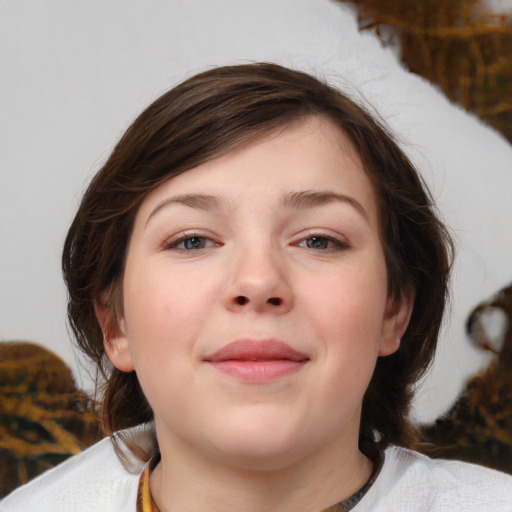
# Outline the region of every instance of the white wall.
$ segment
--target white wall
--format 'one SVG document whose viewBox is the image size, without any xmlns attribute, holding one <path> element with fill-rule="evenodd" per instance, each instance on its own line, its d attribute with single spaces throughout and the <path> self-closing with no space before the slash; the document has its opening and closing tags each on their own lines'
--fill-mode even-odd
<svg viewBox="0 0 512 512">
<path fill-rule="evenodd" d="M 468 344 L 462 325 L 472 307 L 512 280 L 512 239 L 511 220 L 512 149 L 502 138 L 447 101 L 429 84 L 401 69 L 391 52 L 383 50 L 374 36 L 358 33 L 351 10 L 322 0 L 218 0 L 211 2 L 204 0 L 78 0 L 74 2 L 2 0 L 0 8 L 0 339 L 26 339 L 44 343 L 78 368 L 65 327 L 65 293 L 60 274 L 60 253 L 64 236 L 86 182 L 105 159 L 116 140 L 138 112 L 165 89 L 207 66 L 251 60 L 272 60 L 319 73 L 375 106 L 398 134 L 433 189 L 442 213 L 457 235 L 459 254 L 455 271 L 454 307 L 444 333 L 439 356 L 417 402 L 417 416 L 427 420 L 442 412 L 456 396 L 465 378 L 483 364 L 482 356 Z"/>
</svg>

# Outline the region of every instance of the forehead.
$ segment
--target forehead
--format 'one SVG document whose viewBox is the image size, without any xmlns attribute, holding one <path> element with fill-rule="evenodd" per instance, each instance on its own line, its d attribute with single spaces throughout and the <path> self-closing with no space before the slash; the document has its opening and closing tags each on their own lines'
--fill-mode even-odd
<svg viewBox="0 0 512 512">
<path fill-rule="evenodd" d="M 256 137 L 223 155 L 182 173 L 167 180 L 148 195 L 141 206 L 141 214 L 146 215 L 162 201 L 173 195 L 194 194 L 219 195 L 225 203 L 242 203 L 249 200 L 254 203 L 274 200 L 292 191 L 328 191 L 352 196 L 364 205 L 371 217 L 377 217 L 375 194 L 370 180 L 364 168 L 357 150 L 346 134 L 331 121 L 325 118 L 317 116 L 301 120 Z"/>
</svg>

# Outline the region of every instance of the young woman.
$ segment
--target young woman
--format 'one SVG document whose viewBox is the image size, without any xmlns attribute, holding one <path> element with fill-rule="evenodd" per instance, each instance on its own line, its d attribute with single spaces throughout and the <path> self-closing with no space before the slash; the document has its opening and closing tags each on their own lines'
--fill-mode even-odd
<svg viewBox="0 0 512 512">
<path fill-rule="evenodd" d="M 96 364 L 103 376 L 102 417 L 108 438 L 9 496 L 0 506 L 1 511 L 49 510 L 166 512 L 225 511 L 399 511 L 512 510 L 512 477 L 460 462 L 433 461 L 411 450 L 418 439 L 408 416 L 414 385 L 432 361 L 446 299 L 452 245 L 420 177 L 387 131 L 364 110 L 340 92 L 309 75 L 268 63 L 217 68 L 195 76 L 160 97 L 134 121 L 88 188 L 68 234 L 63 255 L 63 269 L 69 292 L 68 318 L 80 347 Z"/>
</svg>

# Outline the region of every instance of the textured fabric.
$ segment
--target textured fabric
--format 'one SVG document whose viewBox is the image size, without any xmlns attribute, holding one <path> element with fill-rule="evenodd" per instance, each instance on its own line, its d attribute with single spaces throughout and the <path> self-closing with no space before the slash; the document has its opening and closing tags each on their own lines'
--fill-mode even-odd
<svg viewBox="0 0 512 512">
<path fill-rule="evenodd" d="M 512 512 L 512 476 L 475 465 L 457 461 L 435 460 L 409 450 L 393 447 L 386 450 L 386 458 L 381 473 L 367 494 L 353 510 L 353 512 L 502 512 Z"/>
<path fill-rule="evenodd" d="M 358 512 L 512 512 L 512 476 L 461 462 L 432 460 L 420 454 L 399 448 L 393 447 L 387 450 L 381 472 L 367 493 L 351 511 Z M 72 458 L 22 487 L 0 502 L 0 512 L 136 512 L 137 494 L 141 474 L 144 467 L 142 463 L 135 465 L 133 473 L 128 472 L 119 461 L 110 440 L 106 438 L 84 452 Z"/>
<path fill-rule="evenodd" d="M 9 512 L 135 512 L 137 487 L 142 465 L 133 475 L 125 469 L 117 457 L 111 441 L 107 438 L 38 477 L 0 501 L 0 512 Z"/>
</svg>

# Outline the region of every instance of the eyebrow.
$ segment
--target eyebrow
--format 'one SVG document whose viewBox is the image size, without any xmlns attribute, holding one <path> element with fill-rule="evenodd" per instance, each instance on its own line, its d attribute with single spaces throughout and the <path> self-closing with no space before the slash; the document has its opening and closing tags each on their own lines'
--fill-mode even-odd
<svg viewBox="0 0 512 512">
<path fill-rule="evenodd" d="M 351 206 L 368 221 L 368 215 L 365 209 L 357 200 L 350 196 L 329 191 L 324 191 L 304 190 L 306 191 L 289 192 L 282 197 L 281 204 L 284 208 L 299 209 L 311 208 L 335 202 L 340 202 Z M 219 195 L 199 194 L 185 194 L 167 198 L 159 203 L 151 212 L 148 217 L 145 224 L 147 226 L 152 217 L 162 210 L 171 205 L 176 204 L 187 206 L 196 209 L 210 211 L 228 209 L 228 204 L 226 200 Z"/>
<path fill-rule="evenodd" d="M 177 204 L 184 205 L 196 209 L 210 211 L 214 210 L 227 209 L 227 203 L 221 196 L 201 194 L 186 194 L 182 195 L 174 196 L 161 201 L 151 212 L 146 221 L 146 227 L 151 218 L 155 216 L 160 211 L 170 205 Z"/>
<path fill-rule="evenodd" d="M 311 208 L 335 202 L 340 202 L 351 206 L 368 221 L 369 219 L 368 214 L 362 205 L 353 197 L 343 194 L 327 191 L 321 191 L 308 190 L 304 191 L 287 193 L 282 200 L 283 207 L 296 209 Z"/>
</svg>

